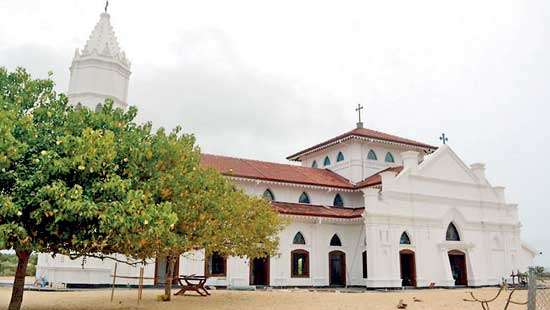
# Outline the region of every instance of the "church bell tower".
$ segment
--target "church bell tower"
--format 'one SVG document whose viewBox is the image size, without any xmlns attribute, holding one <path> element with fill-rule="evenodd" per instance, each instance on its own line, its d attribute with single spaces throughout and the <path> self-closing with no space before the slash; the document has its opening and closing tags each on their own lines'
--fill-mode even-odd
<svg viewBox="0 0 550 310">
<path fill-rule="evenodd" d="M 130 69 L 131 65 L 124 52 L 121 50 L 110 21 L 110 16 L 106 11 L 100 15 L 100 19 L 91 34 L 83 50 L 76 49 L 75 54 L 70 69 L 70 79 L 68 93 L 69 102 L 74 105 L 80 104 L 91 109 L 96 109 L 108 98 L 112 99 L 115 106 L 126 110 L 129 79 L 131 73 Z"/>
</svg>

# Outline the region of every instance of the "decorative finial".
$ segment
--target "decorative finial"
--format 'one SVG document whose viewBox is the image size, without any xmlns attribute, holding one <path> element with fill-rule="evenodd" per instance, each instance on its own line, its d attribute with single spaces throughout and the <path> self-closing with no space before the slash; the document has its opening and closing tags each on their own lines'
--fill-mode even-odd
<svg viewBox="0 0 550 310">
<path fill-rule="evenodd" d="M 446 133 L 442 133 L 441 137 L 438 138 L 443 142 L 444 146 L 448 140 L 448 139 L 445 134 Z"/>
<path fill-rule="evenodd" d="M 107 0 L 105 4 L 105 7 L 104 10 L 106 14 L 108 9 L 109 3 L 109 1 Z"/>
<path fill-rule="evenodd" d="M 358 104 L 356 109 L 355 110 L 357 113 L 358 111 L 358 119 L 357 128 L 363 128 L 363 124 L 361 120 L 361 110 L 365 108 L 360 104 Z"/>
</svg>

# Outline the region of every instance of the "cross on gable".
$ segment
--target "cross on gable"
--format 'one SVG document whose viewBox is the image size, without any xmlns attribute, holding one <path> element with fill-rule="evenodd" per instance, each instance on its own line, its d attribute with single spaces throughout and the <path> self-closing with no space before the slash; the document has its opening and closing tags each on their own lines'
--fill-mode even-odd
<svg viewBox="0 0 550 310">
<path fill-rule="evenodd" d="M 445 143 L 449 140 L 448 139 L 445 134 L 446 133 L 442 133 L 441 137 L 438 138 L 444 143 L 442 144 L 447 144 Z"/>
<path fill-rule="evenodd" d="M 365 108 L 360 104 L 358 104 L 356 109 L 355 110 L 357 113 L 358 111 L 358 121 L 357 126 L 358 128 L 362 128 L 363 126 L 363 124 L 361 120 L 361 110 Z"/>
</svg>

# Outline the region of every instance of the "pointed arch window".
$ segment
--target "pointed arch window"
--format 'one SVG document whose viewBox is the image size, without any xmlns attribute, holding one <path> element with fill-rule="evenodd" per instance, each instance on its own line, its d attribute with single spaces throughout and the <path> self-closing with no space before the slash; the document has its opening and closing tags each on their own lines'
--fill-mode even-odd
<svg viewBox="0 0 550 310">
<path fill-rule="evenodd" d="M 407 233 L 405 232 L 403 232 L 400 238 L 400 244 L 403 245 L 410 245 L 411 243 L 410 239 Z"/>
<path fill-rule="evenodd" d="M 265 200 L 270 201 L 275 201 L 275 198 L 273 193 L 270 189 L 266 189 L 263 194 L 262 196 Z"/>
<path fill-rule="evenodd" d="M 314 168 L 318 168 L 318 165 L 316 160 L 315 159 L 312 163 L 311 167 Z"/>
<path fill-rule="evenodd" d="M 298 203 L 299 202 L 300 203 L 308 204 L 310 203 L 310 199 L 307 193 L 305 192 L 304 192 L 300 195 Z"/>
<path fill-rule="evenodd" d="M 447 229 L 446 236 L 446 240 L 449 241 L 460 241 L 460 237 L 458 231 L 456 227 L 453 223 L 450 223 Z"/>
<path fill-rule="evenodd" d="M 323 164 L 324 166 L 328 166 L 331 165 L 331 162 L 329 157 L 327 155 L 324 159 Z"/>
<path fill-rule="evenodd" d="M 345 157 L 344 159 L 344 156 L 342 152 L 339 152 L 337 155 L 337 160 L 335 161 L 339 162 L 344 161 Z"/>
<path fill-rule="evenodd" d="M 341 240 L 340 239 L 337 234 L 334 234 L 331 239 L 330 242 L 330 246 L 342 246 Z"/>
<path fill-rule="evenodd" d="M 95 112 L 98 113 L 96 112 L 101 112 L 101 111 L 103 107 L 104 106 L 100 103 L 98 103 L 95 108 Z"/>
<path fill-rule="evenodd" d="M 293 244 L 301 245 L 305 245 L 306 244 L 305 239 L 302 233 L 301 232 L 297 232 L 293 240 Z"/>
<path fill-rule="evenodd" d="M 395 161 L 394 156 L 389 152 L 388 152 L 385 157 L 385 162 L 392 163 L 396 162 Z"/>
<path fill-rule="evenodd" d="M 343 199 L 342 198 L 340 194 L 336 194 L 336 195 L 334 199 L 333 206 L 338 207 L 343 207 L 344 205 Z"/>
<path fill-rule="evenodd" d="M 367 158 L 370 160 L 377 160 L 377 156 L 375 152 L 373 151 L 375 150 L 370 149 L 372 150 L 369 150 Z"/>
</svg>

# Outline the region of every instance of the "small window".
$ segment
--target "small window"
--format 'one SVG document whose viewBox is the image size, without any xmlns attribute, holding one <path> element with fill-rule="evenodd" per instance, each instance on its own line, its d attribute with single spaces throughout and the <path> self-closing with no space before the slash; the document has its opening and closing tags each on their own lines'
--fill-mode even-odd
<svg viewBox="0 0 550 310">
<path fill-rule="evenodd" d="M 324 166 L 328 166 L 331 165 L 331 162 L 329 157 L 327 156 L 326 156 L 323 163 Z"/>
<path fill-rule="evenodd" d="M 300 195 L 299 199 L 299 203 L 309 204 L 310 203 L 310 199 L 307 193 L 305 192 L 304 192 Z"/>
<path fill-rule="evenodd" d="M 340 238 L 339 239 L 338 235 L 334 234 L 330 241 L 330 246 L 342 246 L 342 244 Z"/>
<path fill-rule="evenodd" d="M 450 223 L 447 230 L 446 235 L 446 240 L 449 241 L 460 241 L 460 237 L 458 231 L 456 227 L 453 223 Z"/>
<path fill-rule="evenodd" d="M 293 244 L 304 245 L 306 244 L 305 239 L 301 232 L 297 232 L 293 240 Z"/>
<path fill-rule="evenodd" d="M 375 152 L 373 152 L 375 151 L 371 149 L 372 150 L 369 150 L 367 159 L 368 158 L 370 160 L 377 160 L 377 156 Z"/>
<path fill-rule="evenodd" d="M 313 168 L 318 168 L 318 165 L 316 160 L 314 160 L 311 166 Z"/>
<path fill-rule="evenodd" d="M 393 155 L 389 152 L 388 152 L 385 157 L 385 162 L 392 163 L 396 162 L 395 161 Z"/>
<path fill-rule="evenodd" d="M 222 256 L 216 252 L 214 252 L 206 259 L 205 264 L 206 262 L 205 270 L 207 275 L 212 276 L 225 276 L 226 274 L 226 258 Z"/>
<path fill-rule="evenodd" d="M 336 207 L 343 207 L 344 205 L 343 199 L 342 198 L 340 194 L 336 194 L 335 198 L 334 199 L 333 205 Z"/>
<path fill-rule="evenodd" d="M 308 251 L 304 250 L 295 250 L 291 252 L 291 277 L 309 277 L 309 255 Z"/>
<path fill-rule="evenodd" d="M 410 239 L 407 233 L 405 232 L 403 232 L 400 238 L 400 244 L 405 245 L 410 245 L 411 243 Z"/>
<path fill-rule="evenodd" d="M 100 102 L 99 104 L 97 104 L 95 108 L 95 112 L 100 112 L 102 110 L 103 106 Z"/>
<path fill-rule="evenodd" d="M 344 160 L 344 156 L 342 152 L 339 152 L 337 155 L 337 162 L 345 161 Z"/>
<path fill-rule="evenodd" d="M 273 193 L 270 189 L 266 189 L 263 194 L 262 196 L 265 200 L 270 201 L 275 201 L 275 198 Z"/>
<path fill-rule="evenodd" d="M 367 260 L 367 251 L 363 251 L 362 254 L 362 270 L 363 278 L 368 278 Z"/>
</svg>

